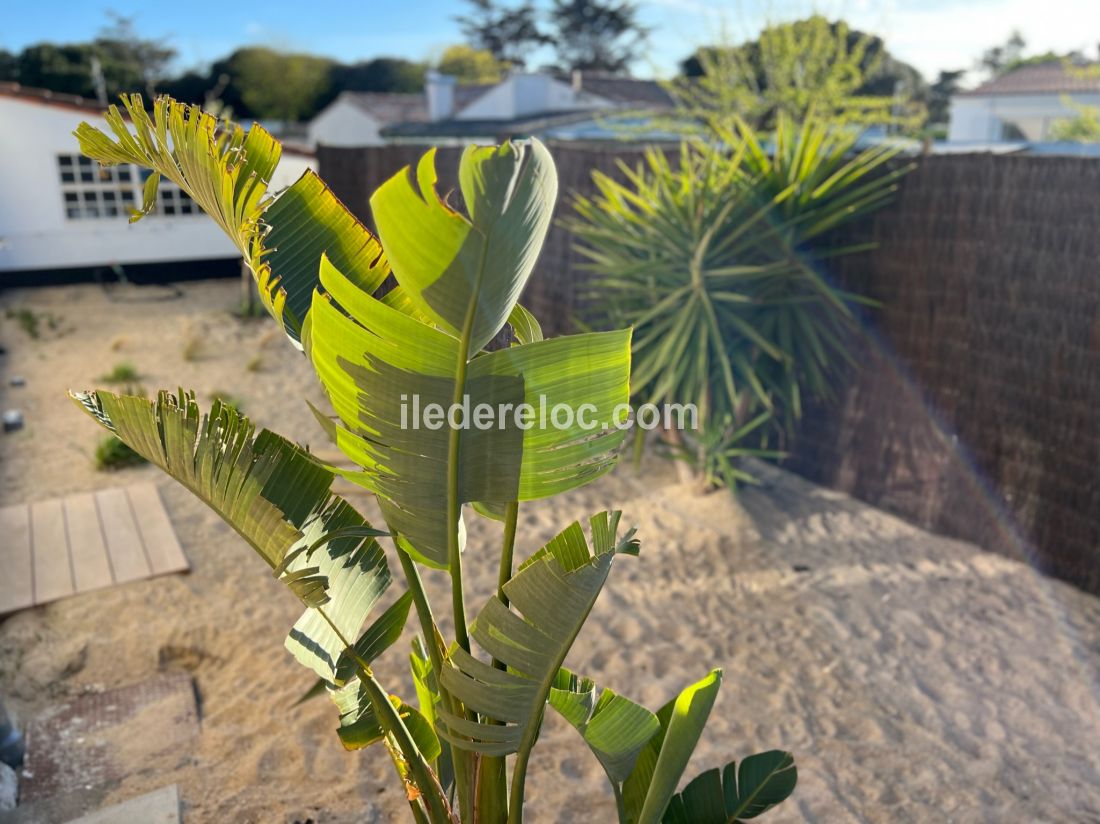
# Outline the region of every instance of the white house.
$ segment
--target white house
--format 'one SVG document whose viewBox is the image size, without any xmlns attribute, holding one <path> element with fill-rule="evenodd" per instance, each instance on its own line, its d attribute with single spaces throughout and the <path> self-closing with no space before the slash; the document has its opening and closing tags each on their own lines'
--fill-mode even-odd
<svg viewBox="0 0 1100 824">
<path fill-rule="evenodd" d="M 1004 141 L 1046 142 L 1051 140 L 1051 127 L 1058 120 L 1072 117 L 1078 113 L 1070 104 L 1100 106 L 1100 74 L 1096 71 L 1082 71 L 1080 67 L 1068 67 L 1060 61 L 1046 63 L 1024 66 L 983 83 L 973 90 L 955 95 L 951 101 L 948 140 L 952 142 L 994 143 Z"/>
<path fill-rule="evenodd" d="M 237 258 L 239 253 L 219 228 L 174 184 L 161 180 L 156 212 L 131 225 L 125 210 L 142 202 L 142 185 L 148 173 L 128 164 L 103 169 L 80 153 L 73 132 L 82 120 L 108 131 L 101 106 L 81 98 L 25 88 L 13 83 L 0 86 L 0 192 L 0 273 L 183 261 Z M 306 153 L 286 151 L 270 185 L 274 191 L 291 184 L 315 161 Z"/>
<path fill-rule="evenodd" d="M 320 144 L 339 147 L 381 145 L 385 142 L 380 133 L 381 129 L 390 124 L 401 122 L 417 122 L 427 120 L 428 116 L 425 94 L 343 92 L 307 125 L 307 138 L 309 145 L 315 146 Z"/>
<path fill-rule="evenodd" d="M 310 144 L 347 147 L 381 145 L 388 142 L 412 142 L 457 143 L 498 140 L 509 135 L 540 133 L 547 128 L 567 129 L 559 135 L 573 134 L 572 126 L 587 123 L 586 137 L 599 136 L 591 124 L 603 114 L 640 109 L 668 109 L 672 100 L 656 82 L 575 71 L 569 80 L 543 73 L 515 73 L 496 84 L 459 84 L 455 78 L 429 71 L 423 95 L 343 93 L 309 124 Z"/>
</svg>

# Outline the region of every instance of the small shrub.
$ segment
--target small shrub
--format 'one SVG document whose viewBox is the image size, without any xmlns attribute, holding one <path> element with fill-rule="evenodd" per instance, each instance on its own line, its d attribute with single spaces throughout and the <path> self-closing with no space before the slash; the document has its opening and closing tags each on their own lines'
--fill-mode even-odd
<svg viewBox="0 0 1100 824">
<path fill-rule="evenodd" d="M 857 133 L 816 121 L 801 126 L 782 116 L 768 141 L 745 125 L 716 142 L 684 141 L 675 164 L 662 150 L 650 150 L 637 168 L 622 167 L 623 181 L 595 172 L 597 195 L 575 199 L 576 216 L 568 221 L 591 273 L 584 286 L 585 320 L 596 328 L 634 327 L 632 393 L 637 403 L 695 404 L 707 435 L 692 447 L 703 457 L 696 468 L 706 477 L 729 476 L 736 461 L 727 438 L 766 415 L 754 430 L 779 440 L 792 433 L 801 417 L 805 398 L 831 398 L 840 368 L 852 360 L 851 337 L 859 327 L 858 308 L 872 302 L 837 288 L 822 274 L 826 260 L 860 250 L 858 246 L 837 246 L 827 233 L 886 204 L 910 166 L 885 166 L 898 152 L 888 145 L 860 152 L 856 148 Z"/>
<path fill-rule="evenodd" d="M 95 453 L 95 461 L 96 469 L 100 471 L 112 471 L 127 467 L 145 464 L 147 460 L 114 435 L 108 435 L 103 438 L 97 446 Z"/>
<path fill-rule="evenodd" d="M 258 354 L 249 359 L 245 367 L 247 371 L 253 373 L 261 371 L 264 365 L 264 359 L 262 354 Z"/>
<path fill-rule="evenodd" d="M 128 362 L 120 362 L 114 366 L 111 371 L 101 376 L 100 380 L 107 383 L 126 384 L 131 385 L 139 379 L 140 375 L 134 365 Z"/>
</svg>

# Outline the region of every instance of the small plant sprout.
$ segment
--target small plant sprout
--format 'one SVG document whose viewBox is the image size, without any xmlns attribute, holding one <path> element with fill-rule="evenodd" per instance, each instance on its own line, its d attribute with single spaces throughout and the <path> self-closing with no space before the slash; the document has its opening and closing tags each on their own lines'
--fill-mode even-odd
<svg viewBox="0 0 1100 824">
<path fill-rule="evenodd" d="M 155 207 L 158 175 L 181 187 L 229 234 L 255 277 L 262 303 L 317 374 L 337 419 L 317 414 L 322 428 L 355 468 L 336 470 L 272 431 L 258 429 L 222 399 L 203 412 L 191 391 L 161 392 L 154 401 L 100 391 L 74 393 L 75 400 L 95 420 L 198 496 L 230 523 L 302 603 L 305 610 L 284 643 L 338 708 L 340 742 L 350 750 L 381 743 L 379 756 L 391 758 L 414 822 L 522 822 L 529 761 L 548 710 L 561 714 L 604 771 L 622 823 L 729 822 L 758 815 L 791 795 L 797 776 L 791 754 L 774 749 L 706 772 L 677 791 L 722 683 L 722 671 L 699 666 L 683 689 L 655 712 L 566 668 L 566 659 L 615 564 L 641 564 L 639 542 L 617 511 L 600 511 L 570 524 L 535 552 L 517 558 L 517 528 L 523 503 L 579 488 L 612 469 L 626 434 L 612 425 L 614 410 L 629 398 L 631 334 L 629 329 L 544 339 L 538 323 L 517 301 L 531 275 L 551 220 L 558 179 L 548 150 L 536 140 L 466 148 L 457 177 L 465 213 L 457 212 L 437 191 L 434 150 L 383 184 L 370 199 L 378 237 L 351 215 L 312 171 L 276 196 L 265 189 L 280 158 L 280 144 L 256 124 L 248 132 L 163 97 L 149 111 L 137 95 L 123 97 L 128 117 L 113 107 L 106 116 L 113 138 L 84 123 L 77 131 L 83 153 L 103 163 L 133 163 L 153 170 L 142 213 Z M 480 429 L 451 424 L 436 430 L 399 426 L 400 397 L 416 392 L 426 404 L 533 403 L 592 405 L 594 421 L 610 424 L 595 434 L 578 426 Z M 411 657 L 413 690 L 402 696 L 376 665 L 380 654 L 397 642 L 411 613 L 418 631 Z M 385 523 L 375 527 L 331 489 L 336 473 L 374 493 Z M 479 603 L 468 603 L 462 570 L 478 563 L 498 572 L 499 589 Z M 499 546 L 466 544 L 464 517 L 501 521 Z M 424 568 L 445 573 L 450 595 L 433 603 L 422 581 Z M 508 348 L 486 348 L 507 324 L 517 340 Z M 400 570 L 399 595 L 382 600 L 394 582 L 391 564 Z M 443 637 L 440 615 L 455 635 Z M 392 274 L 397 288 L 379 291 Z"/>
<path fill-rule="evenodd" d="M 108 435 L 102 438 L 97 445 L 94 457 L 96 469 L 100 471 L 112 471 L 127 467 L 141 465 L 147 463 L 147 459 L 138 453 L 116 436 Z"/>
<path fill-rule="evenodd" d="M 107 383 L 122 384 L 132 384 L 140 379 L 140 374 L 134 365 L 128 362 L 119 362 L 110 371 L 100 377 L 100 381 Z"/>
</svg>

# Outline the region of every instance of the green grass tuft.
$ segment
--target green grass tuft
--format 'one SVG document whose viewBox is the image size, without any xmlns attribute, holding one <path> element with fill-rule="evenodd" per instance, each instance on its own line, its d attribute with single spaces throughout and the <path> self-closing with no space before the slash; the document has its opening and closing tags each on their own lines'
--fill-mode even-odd
<svg viewBox="0 0 1100 824">
<path fill-rule="evenodd" d="M 136 452 L 114 435 L 108 435 L 103 438 L 97 446 L 95 453 L 95 466 L 98 471 L 112 471 L 127 467 L 140 465 L 147 463 L 146 459 Z"/>
<path fill-rule="evenodd" d="M 32 310 L 24 308 L 18 309 L 8 309 L 6 312 L 6 318 L 15 320 L 28 336 L 36 340 L 39 336 L 39 321 L 38 317 Z"/>
<path fill-rule="evenodd" d="M 137 381 L 140 377 L 136 367 L 127 362 L 122 362 L 115 365 L 111 371 L 100 377 L 101 381 L 109 383 L 121 383 L 131 384 Z"/>
</svg>

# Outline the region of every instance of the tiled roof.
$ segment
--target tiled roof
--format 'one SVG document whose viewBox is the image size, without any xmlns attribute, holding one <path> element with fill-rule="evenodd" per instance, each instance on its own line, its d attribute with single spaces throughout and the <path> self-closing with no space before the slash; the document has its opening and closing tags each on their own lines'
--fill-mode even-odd
<svg viewBox="0 0 1100 824">
<path fill-rule="evenodd" d="M 39 88 L 26 87 L 14 82 L 0 82 L 0 97 L 5 97 L 17 99 L 32 103 L 88 112 L 104 112 L 109 108 L 93 100 L 74 95 L 61 93 Z"/>
<path fill-rule="evenodd" d="M 577 110 L 568 112 L 556 111 L 543 112 L 512 119 L 450 119 L 422 122 L 404 122 L 391 125 L 381 130 L 384 136 L 396 138 L 447 138 L 482 137 L 502 139 L 527 136 L 549 127 L 592 119 L 597 114 L 590 110 Z"/>
<path fill-rule="evenodd" d="M 343 92 L 339 98 L 346 100 L 369 114 L 383 124 L 403 122 L 421 122 L 428 120 L 428 114 L 425 96 L 421 93 L 413 94 L 357 92 Z"/>
<path fill-rule="evenodd" d="M 579 72 L 580 91 L 590 93 L 608 100 L 615 104 L 656 108 L 671 108 L 674 102 L 666 89 L 657 81 L 631 78 L 596 72 Z"/>
<path fill-rule="evenodd" d="M 961 94 L 967 96 L 1039 94 L 1061 94 L 1079 92 L 1100 93 L 1100 64 L 1091 64 L 1083 66 L 1068 66 L 1061 61 L 1043 63 L 1023 66 L 987 81 L 970 91 Z"/>
</svg>

